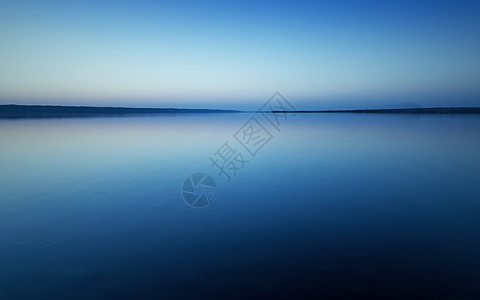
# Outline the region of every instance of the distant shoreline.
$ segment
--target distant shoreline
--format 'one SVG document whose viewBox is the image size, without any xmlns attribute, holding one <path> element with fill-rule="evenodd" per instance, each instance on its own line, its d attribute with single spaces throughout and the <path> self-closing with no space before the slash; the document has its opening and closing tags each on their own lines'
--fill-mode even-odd
<svg viewBox="0 0 480 300">
<path fill-rule="evenodd" d="M 407 108 L 385 109 L 366 109 L 344 110 L 307 110 L 285 111 L 272 111 L 272 113 L 379 113 L 386 114 L 384 113 L 393 114 L 480 114 L 480 107 L 438 107 L 436 108 Z"/>
<path fill-rule="evenodd" d="M 72 106 L 27 105 L 17 105 L 9 104 L 7 105 L 0 105 L 0 119 L 44 118 L 64 118 L 87 117 L 102 117 L 109 116 L 113 117 L 143 115 L 182 114 L 215 113 L 241 113 L 244 111 L 234 110 L 206 109 L 190 109 L 168 108 L 139 108 L 117 107 Z M 354 113 L 409 114 L 480 114 L 480 107 L 438 107 L 436 108 L 406 108 L 384 109 L 366 109 L 344 110 L 307 110 L 285 111 L 272 111 L 272 113 Z"/>
<path fill-rule="evenodd" d="M 60 106 L 38 105 L 0 105 L 0 119 L 11 119 L 34 118 L 67 118 L 82 117 L 125 116 L 144 115 L 173 114 L 215 113 L 236 113 L 241 111 L 231 110 L 207 109 L 188 109 L 166 108 L 139 108 L 117 107 L 104 107 L 82 106 Z"/>
</svg>

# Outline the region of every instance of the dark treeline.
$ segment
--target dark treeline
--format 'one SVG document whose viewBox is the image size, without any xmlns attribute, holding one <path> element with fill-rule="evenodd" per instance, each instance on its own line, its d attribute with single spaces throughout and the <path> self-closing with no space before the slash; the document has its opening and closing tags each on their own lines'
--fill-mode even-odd
<svg viewBox="0 0 480 300">
<path fill-rule="evenodd" d="M 101 107 L 79 106 L 55 106 L 33 105 L 0 105 L 0 118 L 6 118 L 10 119 L 17 118 L 52 118 L 75 117 L 115 116 L 119 116 L 143 114 L 172 114 L 195 113 L 206 113 L 237 112 L 232 110 L 199 109 L 186 109 L 164 108 L 137 108 L 115 107 Z"/>
<path fill-rule="evenodd" d="M 307 110 L 285 111 L 271 111 L 274 113 L 397 113 L 420 114 L 480 114 L 480 107 L 440 107 L 438 108 L 411 108 L 389 109 L 368 109 L 346 110 Z"/>
</svg>

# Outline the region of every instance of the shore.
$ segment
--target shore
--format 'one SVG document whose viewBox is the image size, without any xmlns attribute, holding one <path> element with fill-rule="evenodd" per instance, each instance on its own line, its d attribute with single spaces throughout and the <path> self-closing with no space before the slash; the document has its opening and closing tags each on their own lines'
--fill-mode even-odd
<svg viewBox="0 0 480 300">
<path fill-rule="evenodd" d="M 274 113 L 383 113 L 406 114 L 480 114 L 480 107 L 438 107 L 436 108 L 411 108 L 389 109 L 367 109 L 345 110 L 307 110 L 285 111 L 271 111 Z"/>
<path fill-rule="evenodd" d="M 138 108 L 116 107 L 104 107 L 82 106 L 57 106 L 35 105 L 0 105 L 0 119 L 33 118 L 59 118 L 82 117 L 115 116 L 165 114 L 179 114 L 202 113 L 226 113 L 239 112 L 234 110 L 202 109 L 187 109 L 165 108 Z"/>
</svg>

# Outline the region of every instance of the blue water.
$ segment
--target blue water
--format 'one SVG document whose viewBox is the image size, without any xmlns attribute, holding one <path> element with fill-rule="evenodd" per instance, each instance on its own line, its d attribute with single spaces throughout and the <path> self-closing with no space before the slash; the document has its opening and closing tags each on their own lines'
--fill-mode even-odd
<svg viewBox="0 0 480 300">
<path fill-rule="evenodd" d="M 357 299 L 480 299 L 480 117 L 453 115 L 306 114 L 283 120 L 279 131 L 259 115 L 253 115 L 273 137 L 252 157 L 233 136 L 252 115 L 241 114 L 205 114 L 104 118 L 0 120 L 0 299 L 269 299 L 347 298 Z M 182 198 L 182 186 L 189 175 L 198 172 L 209 174 L 215 180 L 217 188 L 214 202 L 203 208 L 192 207 Z M 249 162 L 228 181 L 209 160 L 226 141 Z"/>
</svg>

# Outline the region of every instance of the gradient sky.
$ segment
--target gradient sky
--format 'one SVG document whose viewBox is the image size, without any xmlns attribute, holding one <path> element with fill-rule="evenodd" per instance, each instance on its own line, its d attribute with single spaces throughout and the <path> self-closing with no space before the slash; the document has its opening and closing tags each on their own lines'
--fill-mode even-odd
<svg viewBox="0 0 480 300">
<path fill-rule="evenodd" d="M 256 109 L 277 90 L 298 108 L 335 108 L 388 107 L 415 104 L 426 106 L 480 105 L 480 1 L 360 1 L 356 0 L 324 1 L 169 1 L 0 1 L 0 103 L 130 106 L 155 107 L 206 107 Z"/>
</svg>

